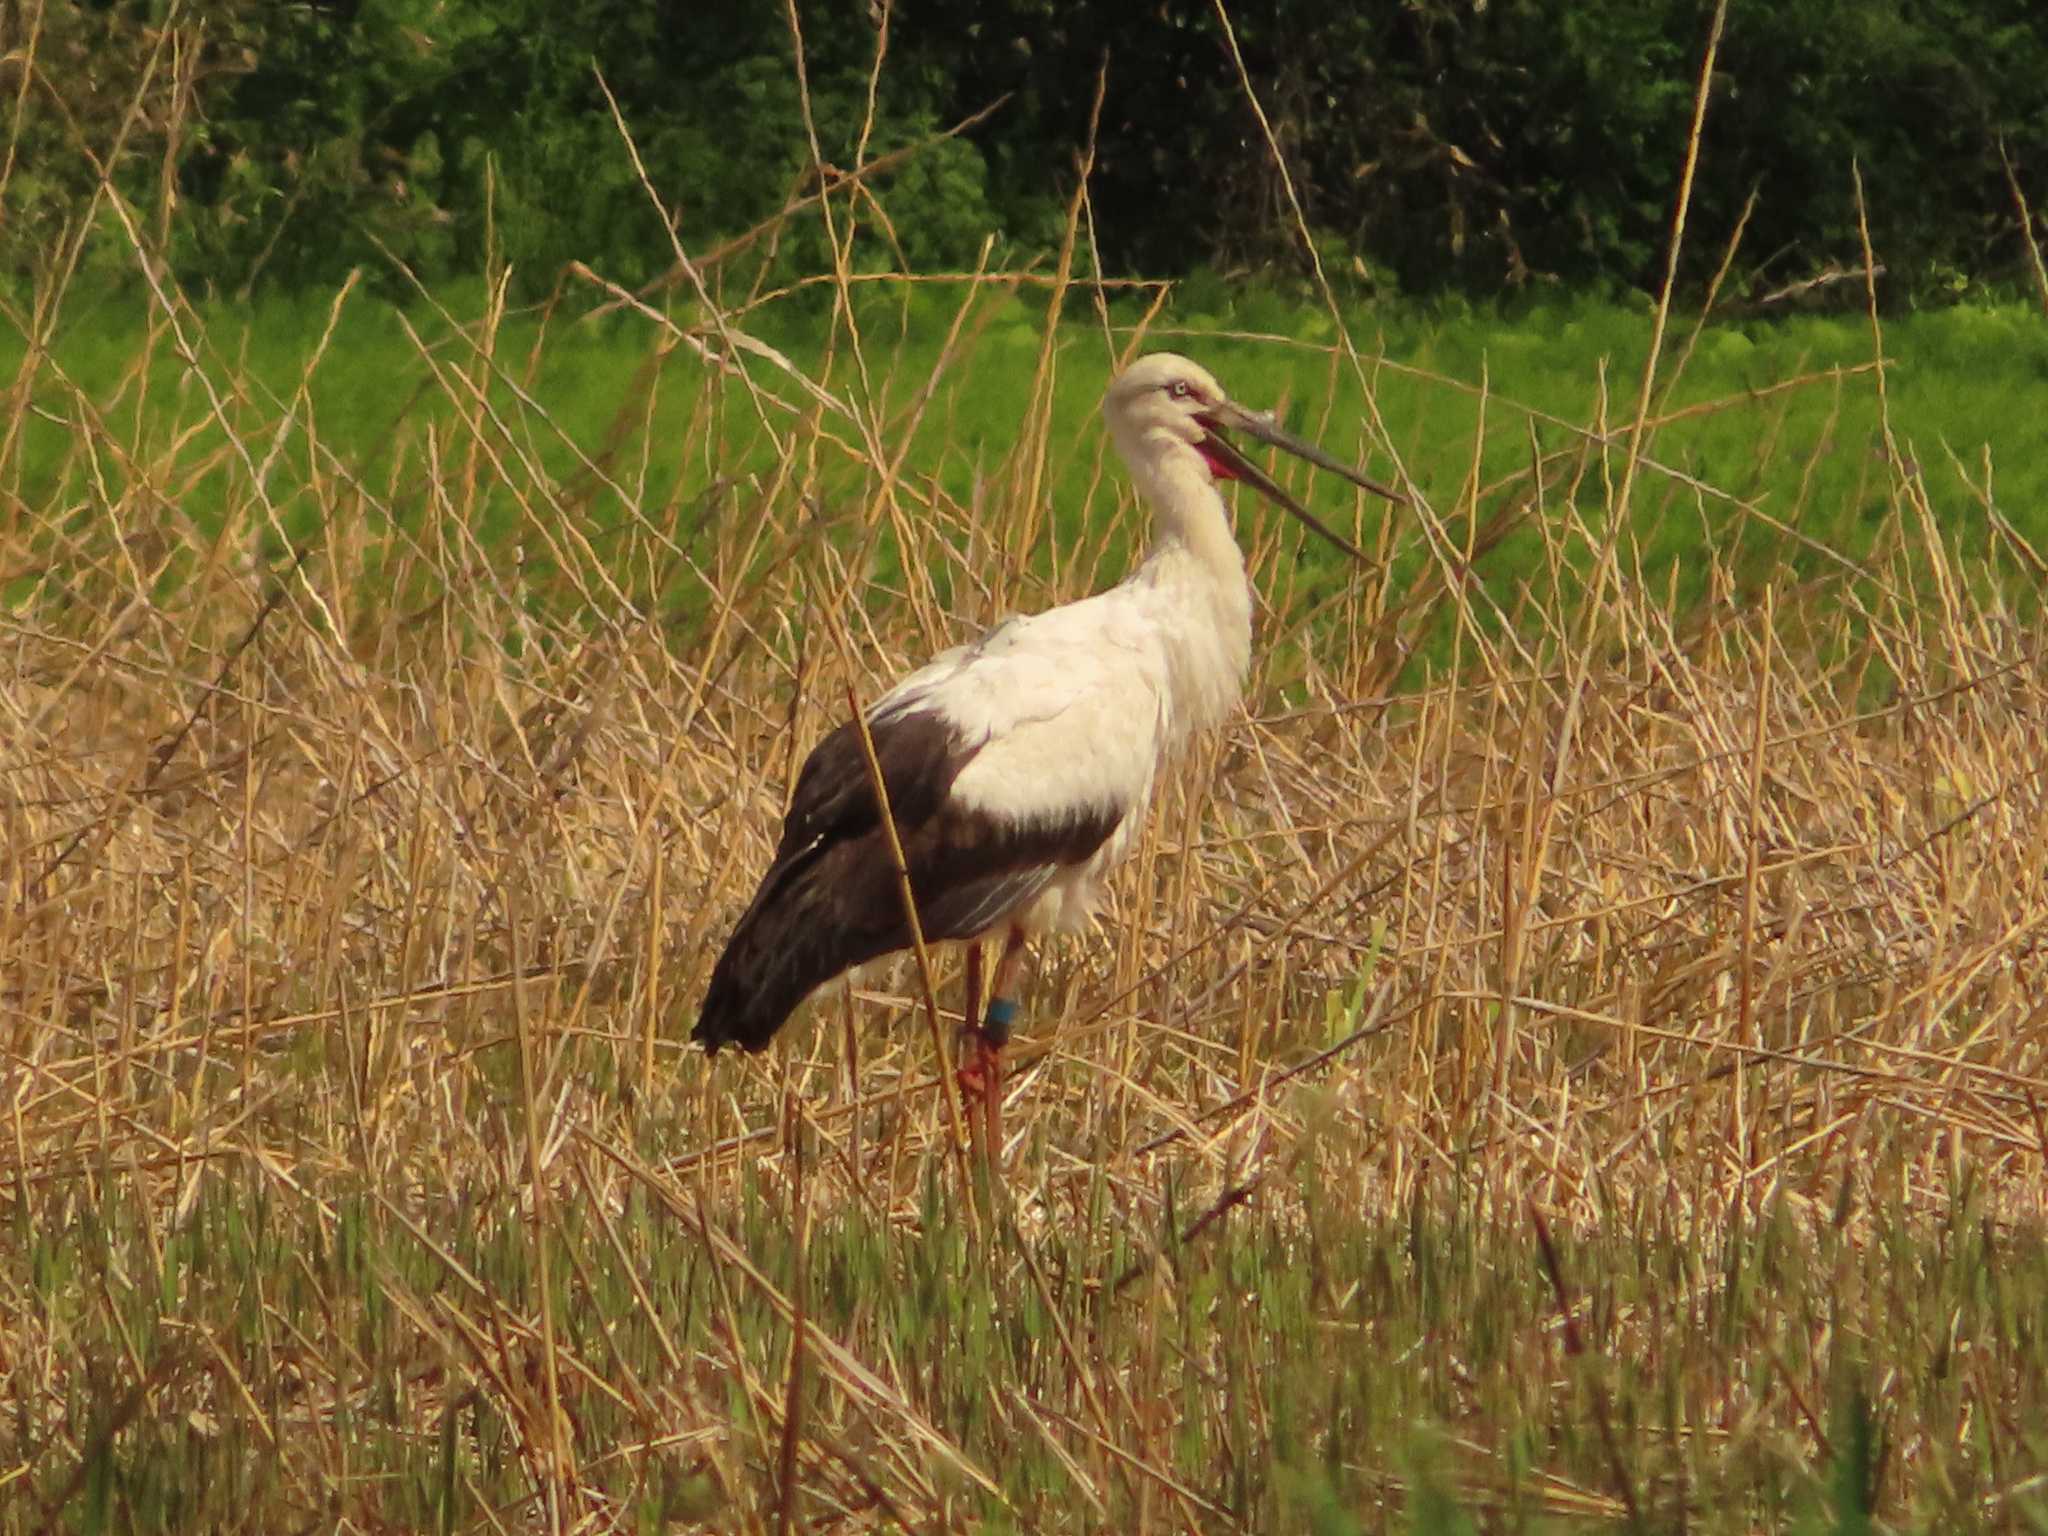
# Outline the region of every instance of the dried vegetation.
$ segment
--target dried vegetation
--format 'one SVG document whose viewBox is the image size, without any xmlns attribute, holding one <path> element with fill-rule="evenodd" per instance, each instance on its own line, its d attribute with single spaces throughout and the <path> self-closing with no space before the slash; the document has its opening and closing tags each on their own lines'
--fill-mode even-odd
<svg viewBox="0 0 2048 1536">
<path fill-rule="evenodd" d="M 831 352 L 802 370 L 725 318 L 655 335 L 604 444 L 565 442 L 491 310 L 425 356 L 435 378 L 374 467 L 330 450 L 309 391 L 270 392 L 158 281 L 150 348 L 111 395 L 87 395 L 35 350 L 10 390 L 0 464 L 4 901 L 0 906 L 0 1528 L 607 1528 L 1454 1529 L 1614 1521 L 1744 1531 L 1828 1512 L 2002 1530 L 2042 1517 L 2048 1284 L 2041 1234 L 2048 1026 L 2039 953 L 2048 912 L 2048 723 L 2031 550 L 2002 526 L 1965 562 L 1899 451 L 1874 557 L 1851 562 L 1760 527 L 1740 565 L 1706 551 L 1713 601 L 1680 612 L 1636 564 L 1628 507 L 1656 484 L 1655 428 L 1599 420 L 1501 482 L 1422 487 L 1412 514 L 1360 525 L 1390 564 L 1336 583 L 1271 522 L 1242 523 L 1262 599 L 1250 711 L 1171 781 L 1099 934 L 1042 956 L 1010 1094 L 999 1189 L 961 1158 L 921 979 L 905 967 L 823 1000 L 765 1057 L 707 1062 L 682 1045 L 711 956 L 763 862 L 797 753 L 900 668 L 994 619 L 1107 581 L 1143 524 L 1091 427 L 1054 412 L 1056 374 L 1098 379 L 1143 335 L 1048 330 L 1034 359 L 978 352 L 974 305 L 924 374 L 835 319 Z M 958 498 L 902 449 L 963 371 L 1014 365 L 1035 404 Z M 1085 533 L 1046 515 L 1048 465 L 1078 454 L 1101 468 Z M 649 441 L 684 433 L 692 491 L 649 492 Z M 1483 555 L 1510 531 L 1537 531 L 1543 558 L 1505 575 Z M 1525 433 L 1517 402 L 1487 400 L 1485 431 Z M 12 323 L 38 337 L 63 311 L 57 292 Z M 1422 578 L 1390 586 L 1391 557 L 1421 548 Z"/>
</svg>

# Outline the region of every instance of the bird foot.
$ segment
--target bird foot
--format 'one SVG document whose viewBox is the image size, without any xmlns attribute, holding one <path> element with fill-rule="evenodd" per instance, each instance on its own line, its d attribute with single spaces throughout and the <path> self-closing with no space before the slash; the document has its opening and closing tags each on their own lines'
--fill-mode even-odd
<svg viewBox="0 0 2048 1536">
<path fill-rule="evenodd" d="M 981 1146 L 984 1157 L 992 1160 L 1001 1149 L 1000 1117 L 1002 1094 L 1001 1043 L 983 1028 L 970 1028 L 962 1032 L 961 1061 L 955 1075 L 969 1124 L 970 1133 Z"/>
<path fill-rule="evenodd" d="M 980 1028 L 962 1031 L 962 1048 L 956 1077 L 963 1099 L 971 1105 L 978 1106 L 1000 1091 L 1001 1066 L 1000 1049 Z"/>
</svg>

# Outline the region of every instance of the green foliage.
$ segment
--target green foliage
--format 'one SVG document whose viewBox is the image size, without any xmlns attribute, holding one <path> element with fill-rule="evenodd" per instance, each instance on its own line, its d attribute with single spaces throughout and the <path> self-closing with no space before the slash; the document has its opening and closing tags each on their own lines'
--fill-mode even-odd
<svg viewBox="0 0 2048 1536">
<path fill-rule="evenodd" d="M 1835 1447 L 1835 1458 L 1829 1473 L 1830 1498 L 1835 1536 L 1865 1536 L 1872 1528 L 1879 1471 L 1878 1434 L 1869 1400 L 1859 1385 L 1848 1392 L 1834 1417 L 1831 1439 Z"/>
<path fill-rule="evenodd" d="M 179 11 L 166 0 L 127 0 L 117 4 L 68 4 L 0 9 L 0 98 L 8 103 L 4 147 L 0 147 L 0 273 L 31 280 L 78 265 L 115 272 L 129 268 L 128 245 L 118 240 L 88 241 L 92 228 L 114 229 L 102 188 L 110 186 L 135 205 L 143 223 L 153 226 L 169 211 L 162 203 L 161 166 L 191 140 L 191 119 L 200 82 L 227 75 L 240 64 L 244 20 L 256 0 L 211 0 L 210 25 L 172 24 Z"/>
<path fill-rule="evenodd" d="M 386 254 L 430 282 L 509 262 L 527 292 L 546 292 L 572 259 L 634 284 L 672 265 L 668 215 L 697 255 L 761 224 L 838 173 L 911 147 L 917 152 L 833 199 L 834 232 L 859 270 L 928 270 L 966 263 L 991 233 L 1033 253 L 1053 246 L 1083 151 L 1094 143 L 1087 260 L 1117 272 L 1306 267 L 1305 231 L 1337 277 L 1381 289 L 1493 291 L 1538 280 L 1647 286 L 1659 280 L 1707 27 L 1699 0 L 1243 0 L 1225 25 L 1211 7 L 1065 7 L 1034 0 L 857 7 L 811 0 L 797 6 L 808 106 L 783 8 L 728 0 L 219 0 L 181 7 L 135 1 L 49 9 L 37 43 L 0 63 L 0 84 L 17 87 L 27 58 L 39 88 L 20 94 L 4 250 L 18 270 L 91 209 L 102 167 L 135 203 L 162 204 L 161 170 L 173 167 L 179 214 L 164 232 L 186 277 L 238 292 L 257 282 L 324 283 L 365 264 L 405 291 Z M 1703 284 L 1755 194 L 1738 280 L 1766 288 L 1861 260 L 1853 167 L 1862 169 L 1873 240 L 1899 296 L 1930 299 L 2022 273 L 2025 254 L 2002 153 L 2038 202 L 2048 202 L 2048 27 L 2032 0 L 1794 0 L 1733 10 L 1720 53 L 1694 193 L 1684 276 Z M 731 269 L 736 285 L 817 273 L 831 266 L 825 220 L 813 202 Z M 622 142 L 604 86 L 640 149 L 647 187 Z M 959 139 L 934 136 L 1000 101 L 1000 108 Z M 1279 158 L 1239 78 L 1239 57 Z"/>
<path fill-rule="evenodd" d="M 2003 1477 L 1948 1430 L 1986 1396 L 2019 1420 L 2043 1408 L 2041 1338 L 2002 1325 L 1983 1285 L 1985 1255 L 1943 1241 L 1927 1219 L 1882 1216 L 1870 1244 L 1841 1241 L 1806 1219 L 1784 1225 L 1778 1294 L 1728 1335 L 1669 1294 L 1696 1263 L 1759 1268 L 1766 1240 L 1759 1227 L 1711 1242 L 1617 1221 L 1564 1242 L 1568 1272 L 1609 1277 L 1589 1320 L 1594 1368 L 1613 1368 L 1607 1408 L 1569 1392 L 1543 1263 L 1523 1227 L 1464 1212 L 1447 1184 L 1428 1193 L 1444 1241 L 1425 1255 L 1403 1216 L 1312 1189 L 1304 1226 L 1256 1201 L 1124 1286 L 1125 1253 L 1089 1220 L 976 1240 L 953 1191 L 934 1191 L 913 1223 L 820 1208 L 801 1232 L 768 1182 L 747 1178 L 713 1219 L 732 1247 L 709 1247 L 691 1218 L 614 1185 L 617 1210 L 565 1199 L 537 1227 L 506 1188 L 422 1201 L 419 1216 L 395 1222 L 373 1171 L 340 1164 L 295 1198 L 238 1169 L 198 1181 L 188 1227 L 161 1248 L 137 1180 L 110 1181 L 97 1206 L 29 1190 L 44 1252 L 90 1280 L 91 1303 L 42 1298 L 36 1324 L 61 1328 L 75 1368 L 57 1374 L 66 1400 L 17 1388 L 3 1435 L 35 1432 L 52 1453 L 26 1463 L 0 1530 L 32 1529 L 57 1513 L 88 1529 L 206 1530 L 286 1520 L 321 1452 L 339 1446 L 357 1475 L 336 1485 L 336 1509 L 374 1528 L 488 1530 L 487 1510 L 531 1497 L 519 1400 L 476 1343 L 538 1315 L 544 1263 L 572 1412 L 565 1424 L 587 1475 L 607 1499 L 639 1498 L 652 1521 L 738 1523 L 732 1497 L 759 1476 L 780 1428 L 740 1380 L 783 1381 L 792 1330 L 768 1297 L 806 1286 L 812 1323 L 891 1382 L 890 1392 L 1003 1491 L 955 1490 L 990 1529 L 1131 1529 L 1147 1491 L 1090 1463 L 1089 1394 L 1128 1393 L 1174 1430 L 1147 1444 L 1163 1472 L 1206 1508 L 1198 1529 L 1434 1535 L 1622 1529 L 1587 1509 L 1627 1478 L 1644 1502 L 1643 1529 L 1857 1536 L 1876 1529 L 2003 1529 L 1977 1501 L 2038 1522 L 2041 1509 L 2024 1452 Z M 1858 1387 L 1844 1392 L 1818 1445 L 1773 1426 L 1771 1385 L 1817 1390 L 1827 1318 L 1893 1382 L 1886 1411 L 1922 1432 L 1916 1457 L 1887 1475 L 1875 1410 Z M 895 1401 L 887 1399 L 834 1453 L 884 1483 L 905 1450 Z M 814 1365 L 804 1386 L 806 1434 L 825 1438 L 848 1395 L 842 1375 Z M 2013 1286 L 2038 1299 L 2048 1269 L 2038 1234 L 2016 1233 L 2004 1262 Z M 726 1422 L 652 1435 L 652 1410 L 701 1412 L 707 1385 L 730 1389 Z M 1971 1348 L 1969 1379 L 1953 1382 L 1934 1351 L 1953 1336 Z M 658 1148 L 688 1147 L 687 1113 L 641 1133 Z M 541 1392 L 531 1325 L 518 1334 L 530 1392 Z M 706 1461 L 702 1446 L 715 1436 L 745 1477 Z M 129 1410 L 139 1381 L 152 1386 L 151 1412 Z"/>
<path fill-rule="evenodd" d="M 188 267 L 238 289 L 266 274 L 296 283 L 329 281 L 358 263 L 384 269 L 386 251 L 428 282 L 502 261 L 522 274 L 527 291 L 545 290 L 570 260 L 586 260 L 622 282 L 644 282 L 672 263 L 666 213 L 694 249 L 760 224 L 817 184 L 790 37 L 775 9 L 739 4 L 686 5 L 639 0 L 365 0 L 358 6 L 296 6 L 278 13 L 255 67 L 221 96 L 206 144 L 183 163 L 184 191 L 201 210 L 182 255 Z M 862 220 L 893 235 L 866 248 L 871 260 L 927 267 L 965 259 L 989 227 L 978 153 L 963 143 L 938 144 L 880 183 Z M 855 164 L 866 114 L 873 41 L 842 26 L 806 39 L 810 115 L 827 166 Z M 929 137 L 936 125 L 929 79 L 898 69 L 883 74 L 865 154 L 871 159 Z M 815 272 L 831 265 L 822 222 L 812 217 L 772 248 L 778 273 Z M 645 168 L 645 186 L 610 108 L 608 89 Z"/>
<path fill-rule="evenodd" d="M 1309 227 L 1406 291 L 1497 289 L 1543 275 L 1571 281 L 1646 284 L 1659 276 L 1711 9 L 1692 0 L 1375 0 L 1265 0 L 1229 6 L 1236 44 L 1289 168 Z M 2002 140 L 2038 192 L 2048 157 L 2048 25 L 2030 0 L 1797 0 L 1784 6 L 1731 8 L 1693 201 L 1689 279 L 1709 276 L 1753 189 L 1759 197 L 1746 242 L 1754 264 L 1789 278 L 1860 257 L 1851 165 L 1861 162 L 1877 247 L 1906 294 L 1945 291 L 1961 274 L 2016 273 L 2023 253 L 1998 151 Z M 1193 6 L 1165 21 L 1144 8 L 1067 8 L 1013 0 L 950 10 L 969 74 L 956 108 L 1014 90 L 1017 104 L 987 134 L 993 164 L 1027 166 L 1036 147 L 1064 164 L 1093 100 L 1098 65 L 1108 78 L 1092 204 L 1105 261 L 1112 270 L 1185 271 L 1191 255 L 1230 264 L 1305 260 L 1292 210 L 1213 9 Z"/>
</svg>

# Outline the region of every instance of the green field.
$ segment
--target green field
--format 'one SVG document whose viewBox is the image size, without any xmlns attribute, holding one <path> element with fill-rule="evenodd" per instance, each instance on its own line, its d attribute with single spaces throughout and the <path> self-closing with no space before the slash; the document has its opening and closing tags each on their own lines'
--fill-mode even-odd
<svg viewBox="0 0 2048 1536">
<path fill-rule="evenodd" d="M 469 292 L 391 310 L 356 292 L 235 309 L 131 292 L 9 304 L 0 357 L 13 382 L 0 443 L 0 826 L 0 1530 L 2048 1531 L 2048 1011 L 2038 981 L 2048 910 L 2048 692 L 2036 595 L 2048 542 L 2048 330 L 2022 308 L 1868 317 L 1673 327 L 1631 455 L 1650 314 L 1592 300 L 1500 313 L 1345 312 L 1192 284 L 1157 314 L 1009 279 L 977 287 L 899 281 L 724 312 L 508 312 Z M 799 753 L 904 666 L 992 621 L 1114 580 L 1145 530 L 1092 414 L 1116 355 L 1137 344 L 1194 354 L 1236 394 L 1419 493 L 1391 516 L 1320 477 L 1290 483 L 1378 557 L 1348 572 L 1245 496 L 1237 512 L 1262 602 L 1246 714 L 1170 780 L 1099 933 L 1048 946 L 1029 988 L 998 1180 L 975 1176 L 941 1085 L 950 1030 L 909 965 L 824 997 L 764 1057 L 707 1061 L 684 1044 L 711 960 L 763 863 Z"/>
<path fill-rule="evenodd" d="M 1018 556 L 1046 573 L 1079 559 L 1110 574 L 1129 557 L 1127 530 L 1109 528 L 1103 444 L 1092 419 L 1103 381 L 1146 312 L 1130 298 L 1105 309 L 1106 333 L 1073 293 L 1049 378 L 1037 374 L 1047 306 L 1038 291 L 994 284 L 858 295 L 859 361 L 818 293 L 766 305 L 737 321 L 833 397 L 822 410 L 774 363 L 739 353 L 767 403 L 692 350 L 717 332 L 685 304 L 672 327 L 630 312 L 576 309 L 500 313 L 474 292 L 401 312 L 364 295 L 201 306 L 173 336 L 151 321 L 145 294 L 73 304 L 55 323 L 49 363 L 25 369 L 22 328 L 0 332 L 0 365 L 20 380 L 32 408 L 8 467 L 18 497 L 34 508 L 122 490 L 127 465 L 82 462 L 75 428 L 82 409 L 109 409 L 108 429 L 132 431 L 200 538 L 231 515 L 230 433 L 276 450 L 269 486 L 286 530 L 304 536 L 323 521 L 305 431 L 277 433 L 291 401 L 329 454 L 371 488 L 363 535 L 376 542 L 418 523 L 430 434 L 460 432 L 468 408 L 487 406 L 514 459 L 468 510 L 485 545 L 516 542 L 542 485 L 575 495 L 598 538 L 654 523 L 674 533 L 715 489 L 774 471 L 785 429 L 816 434 L 811 485 L 827 519 L 873 492 L 867 456 L 882 451 L 909 486 L 959 503 L 1016 485 L 1020 453 L 1034 451 Z M 1685 609 L 1707 595 L 1705 548 L 1743 577 L 1778 569 L 1816 575 L 1871 554 L 1892 504 L 1884 413 L 1935 517 L 1973 563 L 2010 539 L 2048 546 L 2048 414 L 2028 405 L 2048 395 L 2048 338 L 2031 308 L 2016 304 L 1907 314 L 1882 326 L 1857 315 L 1673 326 L 1649 418 L 1646 471 L 1625 534 L 1631 564 Z M 1524 490 L 1533 453 L 1560 455 L 1561 496 L 1597 542 L 1602 502 L 1624 454 L 1651 324 L 1642 304 L 1563 300 L 1510 313 L 1372 308 L 1335 317 L 1309 302 L 1197 286 L 1144 327 L 1145 344 L 1196 352 L 1249 404 L 1281 406 L 1290 422 L 1391 480 L 1396 461 L 1433 506 L 1453 547 Z M 1536 518 L 1517 517 L 1482 550 L 1477 570 L 1506 608 L 1546 544 Z M 1431 565 L 1426 540 L 1398 516 L 1384 531 L 1392 587 L 1410 587 Z M 621 558 L 617 577 L 638 600 L 685 611 L 702 603 L 701 585 L 676 575 L 654 591 Z M 186 352 L 237 384 L 216 414 L 189 374 Z M 901 568 L 897 527 L 879 541 L 884 579 Z M 1386 510 L 1363 496 L 1353 511 L 1371 539 Z M 1020 430 L 1049 410 L 1042 443 Z M 1339 321 L 1359 361 L 1338 355 Z"/>
</svg>

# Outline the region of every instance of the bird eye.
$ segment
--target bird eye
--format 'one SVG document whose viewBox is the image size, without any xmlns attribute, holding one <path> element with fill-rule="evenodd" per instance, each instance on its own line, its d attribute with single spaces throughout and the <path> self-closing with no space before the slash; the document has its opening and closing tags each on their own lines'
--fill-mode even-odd
<svg viewBox="0 0 2048 1536">
<path fill-rule="evenodd" d="M 1170 398 L 1177 400 L 1185 400 L 1193 397 L 1193 390 L 1190 384 L 1184 380 L 1175 380 L 1170 382 L 1165 386 Z"/>
</svg>

